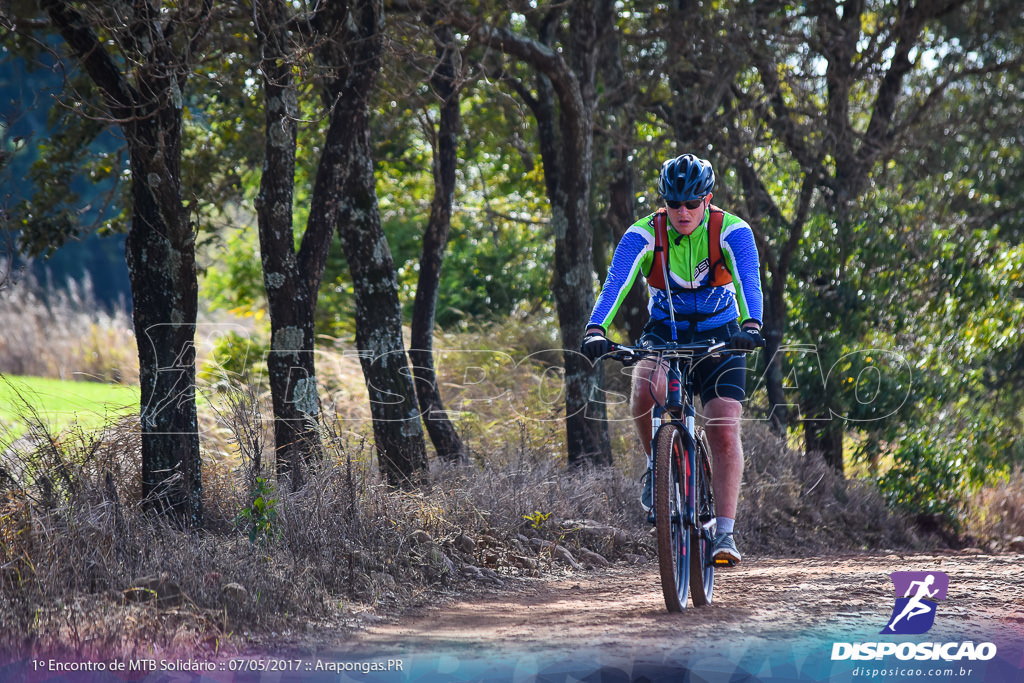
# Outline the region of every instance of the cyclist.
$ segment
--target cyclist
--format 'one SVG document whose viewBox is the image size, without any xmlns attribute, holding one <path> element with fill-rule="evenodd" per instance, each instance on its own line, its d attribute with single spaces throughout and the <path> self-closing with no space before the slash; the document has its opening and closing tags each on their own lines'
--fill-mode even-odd
<svg viewBox="0 0 1024 683">
<path fill-rule="evenodd" d="M 613 350 L 606 333 L 623 299 L 638 274 L 661 281 L 655 286 L 648 280 L 649 316 L 640 344 L 672 340 L 671 319 L 675 320 L 675 340 L 682 343 L 710 339 L 728 340 L 730 348 L 749 350 L 765 345 L 760 330 L 762 323 L 762 297 L 758 257 L 752 230 L 745 221 L 727 212 L 721 214 L 720 255 L 728 274 L 719 275 L 721 265 L 710 262 L 709 236 L 712 211 L 721 211 L 710 204 L 716 176 L 710 163 L 689 153 L 663 162 L 657 189 L 664 202 L 668 221 L 667 265 L 655 259 L 654 213 L 640 219 L 627 230 L 615 249 L 608 275 L 595 305 L 580 350 L 593 361 Z M 738 564 L 741 556 L 732 537 L 744 461 L 738 426 L 745 394 L 746 364 L 743 356 L 729 354 L 701 360 L 694 368 L 694 392 L 701 398 L 713 460 L 713 488 L 717 504 L 717 531 L 712 550 L 716 563 Z M 656 360 L 645 360 L 634 366 L 631 411 L 648 459 L 641 502 L 648 512 L 652 506 L 651 414 L 655 396 L 665 397 L 666 367 L 655 369 Z M 651 272 L 655 265 L 668 270 L 668 283 Z"/>
</svg>

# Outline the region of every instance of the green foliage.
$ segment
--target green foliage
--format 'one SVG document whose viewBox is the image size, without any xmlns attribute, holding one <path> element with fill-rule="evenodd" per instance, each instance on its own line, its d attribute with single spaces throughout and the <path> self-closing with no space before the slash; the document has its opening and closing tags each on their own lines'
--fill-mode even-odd
<svg viewBox="0 0 1024 683">
<path fill-rule="evenodd" d="M 436 322 L 443 329 L 463 322 L 497 321 L 522 309 L 535 310 L 548 305 L 552 244 L 546 224 L 547 203 L 544 194 L 542 173 L 533 144 L 524 140 L 519 113 L 497 104 L 480 91 L 472 91 L 463 98 L 463 116 L 467 123 L 486 132 L 462 139 L 463 181 L 452 218 L 452 227 L 438 295 Z M 420 122 L 430 117 L 430 109 L 416 110 L 394 107 L 389 100 L 374 115 L 377 189 L 382 220 L 396 268 L 405 315 L 410 316 L 418 278 L 423 231 L 428 219 L 433 191 L 431 147 Z M 221 230 L 219 242 L 208 249 L 210 265 L 202 279 L 202 292 L 215 308 L 260 318 L 266 308 L 254 214 L 237 210 L 223 213 L 231 227 Z M 336 239 L 331 245 L 317 306 L 317 332 L 334 336 L 347 336 L 353 333 L 354 292 L 341 245 Z M 316 128 L 312 127 L 300 132 L 300 155 L 296 191 L 296 234 L 306 216 L 304 200 L 309 180 L 315 172 Z M 246 194 L 254 196 L 257 179 L 246 176 Z"/>
<path fill-rule="evenodd" d="M 127 185 L 118 183 L 127 166 L 122 143 L 110 132 L 103 118 L 81 116 L 80 110 L 95 110 L 99 99 L 89 80 L 72 70 L 70 96 L 62 96 L 63 103 L 50 107 L 44 128 L 27 133 L 18 162 L 11 170 L 18 173 L 26 160 L 33 159 L 23 176 L 9 178 L 10 186 L 18 189 L 17 199 L 12 208 L 12 225 L 20 232 L 19 247 L 25 254 L 49 256 L 60 246 L 96 230 L 104 234 L 125 231 L 127 223 L 122 213 Z M 54 91 L 53 73 L 45 67 L 39 70 L 50 78 L 36 76 L 35 81 L 47 91 Z"/>
<path fill-rule="evenodd" d="M 235 520 L 236 526 L 248 530 L 249 541 L 254 544 L 265 545 L 279 537 L 281 533 L 278 522 L 277 500 L 274 496 L 274 485 L 272 481 L 263 477 L 257 477 L 251 503 L 240 511 Z"/>
<path fill-rule="evenodd" d="M 922 146 L 899 166 L 891 165 L 883 177 L 900 192 L 886 248 L 899 252 L 901 280 L 913 286 L 890 285 L 885 301 L 907 332 L 896 338 L 914 369 L 914 411 L 888 434 L 895 444 L 893 470 L 880 481 L 893 502 L 919 513 L 939 515 L 955 528 L 962 516 L 965 497 L 982 485 L 1004 475 L 1021 460 L 1024 425 L 1024 350 L 1019 333 L 1024 327 L 1024 248 L 1017 238 L 1022 205 L 1017 199 L 1022 158 L 1017 145 L 1006 144 L 1019 128 L 1019 118 L 1006 109 L 1019 106 L 1022 93 L 999 74 L 974 83 L 966 82 L 954 87 L 944 114 L 929 122 L 935 139 L 946 139 L 949 143 Z M 1000 93 L 994 102 L 983 106 L 987 92 Z M 962 119 L 959 126 L 950 126 L 953 115 Z"/>
<path fill-rule="evenodd" d="M 892 468 L 880 476 L 879 484 L 890 503 L 909 513 L 931 517 L 959 532 L 966 510 L 966 502 L 985 482 L 992 482 L 1009 474 L 1010 468 L 1007 453 L 1014 437 L 1000 423 L 973 412 L 969 404 L 958 410 L 944 409 L 921 428 L 902 427 L 907 434 L 894 449 Z"/>
<path fill-rule="evenodd" d="M 224 230 L 219 244 L 210 246 L 206 252 L 212 265 L 207 268 L 200 279 L 201 294 L 214 309 L 226 310 L 237 316 L 262 319 L 266 310 L 266 299 L 259 250 L 258 233 L 255 225 L 247 226 L 243 223 L 234 227 Z M 239 216 L 239 220 L 245 220 L 245 216 Z"/>
<path fill-rule="evenodd" d="M 529 309 L 547 302 L 550 276 L 550 246 L 545 234 L 539 234 L 533 226 L 518 224 L 506 224 L 503 229 L 489 235 L 483 233 L 479 225 L 474 235 L 468 230 L 460 231 L 452 240 L 441 281 L 440 304 L 437 313 L 437 322 L 440 327 L 449 327 L 461 321 L 486 320 L 498 320 L 510 316 L 521 305 Z"/>
<path fill-rule="evenodd" d="M 929 200 L 927 180 L 911 193 L 904 187 L 897 193 L 880 186 L 862 202 L 863 220 L 841 227 L 820 218 L 809 225 L 804 278 L 788 291 L 792 304 L 791 340 L 805 343 L 815 351 L 789 354 L 802 405 L 823 406 L 830 415 L 846 420 L 847 432 L 860 435 L 861 448 L 850 455 L 878 469 L 877 482 L 891 503 L 910 513 L 931 516 L 957 530 L 967 496 L 993 477 L 1003 475 L 1018 453 L 1022 413 L 1019 330 L 1024 329 L 1024 298 L 1019 296 L 1024 248 L 999 239 L 992 230 L 972 229 L 972 214 L 985 209 L 977 204 L 959 211 Z M 852 250 L 843 252 L 834 249 L 839 230 L 849 230 Z"/>
<path fill-rule="evenodd" d="M 879 484 L 890 503 L 915 514 L 934 515 L 955 524 L 958 518 L 967 483 L 964 470 L 965 458 L 964 449 L 954 441 L 937 444 L 928 443 L 923 434 L 918 433 L 910 436 L 896 451 L 894 457 L 894 466 L 880 478 Z"/>
<path fill-rule="evenodd" d="M 880 134 L 869 133 L 900 19 L 896 5 L 870 2 L 861 12 L 859 52 L 845 59 L 830 41 L 837 17 L 811 16 L 800 5 L 713 4 L 689 12 L 702 41 L 673 44 L 679 8 L 641 2 L 618 14 L 624 85 L 615 87 L 599 78 L 601 106 L 597 133 L 626 148 L 633 162 L 637 212 L 646 212 L 659 160 L 684 148 L 706 153 L 720 174 L 715 201 L 753 221 L 765 264 L 786 258 L 787 392 L 808 416 L 842 420 L 848 439 L 895 506 L 956 520 L 965 492 L 1024 457 L 1019 434 L 1024 433 L 1024 249 L 1019 245 L 1024 216 L 1020 111 L 1023 107 L 1020 4 L 1002 0 L 990 5 L 954 8 L 921 29 L 893 108 L 897 114 Z M 539 134 L 523 94 L 535 95 L 539 83 L 526 65 L 467 45 L 460 75 L 462 125 L 454 216 L 436 310 L 438 327 L 501 330 L 530 326 L 550 349 L 552 246 Z M 217 16 L 212 46 L 189 80 L 184 102 L 183 194 L 196 224 L 203 272 L 201 295 L 210 306 L 261 322 L 266 308 L 254 211 L 263 151 L 262 95 L 250 18 L 227 10 Z M 78 115 L 100 105 L 88 81 L 72 71 L 66 84 L 47 69 L 46 41 L 32 42 L 3 29 L 3 92 L 61 92 L 62 102 L 44 123 L 38 106 L 5 116 L 0 141 L 13 175 L 11 205 L 25 244 L 38 254 L 85 233 L 108 201 L 107 230 L 123 230 L 128 176 L 118 141 L 101 118 Z M 434 63 L 434 40 L 414 23 L 391 17 L 386 75 L 372 102 L 377 194 L 407 315 L 415 294 L 423 232 L 433 192 L 431 170 L 436 101 L 425 80 Z M 293 226 L 300 242 L 326 121 L 319 91 L 324 75 L 302 54 L 296 64 L 300 115 Z M 317 332 L 340 337 L 353 332 L 353 290 L 340 244 L 333 243 L 319 296 Z M 266 345 L 231 333 L 219 340 L 203 376 L 261 374 Z M 788 222 L 797 219 L 802 186 L 809 177 L 815 186 L 799 240 L 791 246 Z M 831 102 L 825 64 L 853 80 L 843 102 Z M 591 184 L 594 217 L 607 206 L 607 179 L 598 173 Z M 526 10 L 512 20 L 518 31 L 537 28 L 542 11 Z M 503 351 L 519 344 L 528 333 L 519 329 L 498 339 Z M 865 164 L 866 177 L 850 181 L 861 169 L 841 167 L 840 158 Z M 730 79 L 704 87 L 707 74 Z M 849 127 L 831 128 L 836 113 Z M 898 148 L 875 156 L 892 139 Z"/>
<path fill-rule="evenodd" d="M 211 352 L 211 357 L 198 374 L 200 379 L 210 382 L 216 382 L 226 377 L 244 378 L 248 381 L 253 381 L 263 376 L 265 365 L 265 359 L 270 350 L 269 342 L 260 342 L 257 334 L 243 334 L 235 331 L 231 331 L 218 338 Z"/>
</svg>

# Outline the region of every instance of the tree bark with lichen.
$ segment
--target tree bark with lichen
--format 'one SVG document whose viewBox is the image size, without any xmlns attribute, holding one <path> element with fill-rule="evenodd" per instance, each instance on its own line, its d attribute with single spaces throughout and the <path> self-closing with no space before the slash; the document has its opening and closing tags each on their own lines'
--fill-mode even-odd
<svg viewBox="0 0 1024 683">
<path fill-rule="evenodd" d="M 194 228 L 182 199 L 181 161 L 184 89 L 206 30 L 211 8 L 209 1 L 183 6 L 171 21 L 153 3 L 136 3 L 115 23 L 98 8 L 79 10 L 60 0 L 44 0 L 41 7 L 101 94 L 111 122 L 119 126 L 129 149 L 131 176 L 131 223 L 126 243 L 126 256 L 132 292 L 133 322 L 139 352 L 142 495 L 145 506 L 176 519 L 186 527 L 198 527 L 202 522 L 202 486 L 195 390 L 195 329 L 198 299 Z M 97 35 L 101 30 L 117 34 L 117 47 L 130 58 L 119 62 Z M 174 40 L 175 27 L 191 37 L 184 42 Z"/>
<path fill-rule="evenodd" d="M 294 75 L 295 58 L 289 43 L 287 9 L 283 0 L 268 0 L 257 5 L 255 28 L 261 50 L 260 69 L 263 75 L 265 124 L 264 159 L 259 194 L 256 201 L 264 282 L 271 322 L 271 348 L 267 358 L 268 379 L 273 407 L 277 477 L 289 480 L 292 490 L 300 488 L 304 478 L 304 466 L 320 454 L 322 447 L 316 422 L 320 408 L 314 354 L 317 295 L 334 231 L 329 221 L 311 219 L 296 252 L 293 224 L 293 202 L 297 141 L 298 100 Z M 321 164 L 333 163 L 327 155 Z"/>
<path fill-rule="evenodd" d="M 322 159 L 314 190 L 314 205 L 318 218 L 333 219 L 347 260 L 355 294 L 356 341 L 369 398 L 380 471 L 389 484 L 403 487 L 416 483 L 426 471 L 427 460 L 423 429 L 402 332 L 402 317 L 396 269 L 383 229 L 377 200 L 373 150 L 370 139 L 370 98 L 379 72 L 383 45 L 383 3 L 379 0 L 355 0 L 350 3 L 329 4 L 314 18 L 317 31 L 328 39 L 318 45 L 318 62 L 331 68 L 331 78 L 325 79 L 324 102 L 333 109 L 323 155 L 335 161 L 326 167 Z M 328 203 L 321 212 L 316 205 L 317 200 Z"/>
</svg>

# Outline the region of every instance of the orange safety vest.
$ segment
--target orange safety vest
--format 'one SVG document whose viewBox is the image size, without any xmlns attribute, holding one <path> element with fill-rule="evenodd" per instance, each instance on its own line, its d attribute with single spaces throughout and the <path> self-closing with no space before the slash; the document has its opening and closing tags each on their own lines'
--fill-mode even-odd
<svg viewBox="0 0 1024 683">
<path fill-rule="evenodd" d="M 724 215 L 724 211 L 713 205 L 709 205 L 710 215 L 708 223 L 709 240 L 708 245 L 710 268 L 710 277 L 705 287 L 715 287 L 724 286 L 732 282 L 733 278 L 722 257 L 720 241 Z M 647 280 L 650 286 L 660 289 L 668 289 L 664 274 L 669 272 L 668 225 L 667 214 L 665 208 L 658 208 L 653 217 L 655 236 L 654 258 Z"/>
</svg>

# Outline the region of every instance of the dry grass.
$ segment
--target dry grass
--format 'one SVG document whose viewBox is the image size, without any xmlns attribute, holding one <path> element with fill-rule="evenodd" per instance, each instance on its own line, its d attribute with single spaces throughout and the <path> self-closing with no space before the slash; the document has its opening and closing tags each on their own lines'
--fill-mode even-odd
<svg viewBox="0 0 1024 683">
<path fill-rule="evenodd" d="M 760 421 L 744 424 L 744 446 L 746 462 L 739 514 L 743 523 L 737 533 L 746 549 L 760 553 L 786 555 L 816 554 L 826 550 L 855 550 L 914 547 L 921 543 L 912 530 L 909 521 L 888 509 L 880 492 L 869 481 L 845 479 L 837 475 L 818 454 L 809 454 L 792 450 Z"/>
<path fill-rule="evenodd" d="M 0 290 L 0 326 L 5 332 L 0 338 L 0 373 L 133 384 L 138 383 L 138 360 L 130 317 L 125 310 L 104 311 L 97 304 L 88 279 L 82 283 L 68 282 L 67 287 L 45 292 L 37 282 L 26 278 Z"/>
<path fill-rule="evenodd" d="M 965 527 L 974 540 L 984 545 L 989 545 L 996 549 L 1010 549 L 1017 552 L 1024 550 L 1024 469 L 1018 467 L 1003 480 L 985 487 L 973 494 L 967 505 L 968 512 Z"/>
<path fill-rule="evenodd" d="M 380 482 L 368 443 L 326 427 L 330 457 L 310 472 L 308 485 L 292 495 L 274 491 L 271 485 L 253 491 L 253 460 L 226 456 L 205 463 L 207 528 L 190 534 L 148 517 L 138 503 L 137 479 L 137 433 L 133 424 L 122 423 L 99 435 L 79 434 L 42 438 L 6 455 L 0 503 L 0 650 L 36 655 L 57 654 L 80 657 L 141 656 L 148 649 L 205 653 L 238 647 L 249 639 L 296 631 L 314 624 L 343 624 L 368 611 L 390 612 L 424 599 L 428 591 L 444 591 L 479 582 L 493 585 L 561 567 L 530 546 L 529 537 L 542 537 L 579 550 L 582 541 L 566 542 L 560 520 L 590 518 L 613 525 L 629 525 L 632 485 L 614 470 L 565 473 L 544 454 L 520 452 L 507 462 L 496 456 L 487 467 L 436 468 L 427 487 L 415 492 L 393 491 Z M 237 516 L 262 495 L 270 521 L 265 530 L 250 536 L 252 523 Z M 634 524 L 636 537 L 600 549 L 612 560 L 644 551 L 642 530 Z M 525 519 L 541 510 L 545 521 Z"/>
<path fill-rule="evenodd" d="M 206 524 L 202 531 L 184 532 L 147 516 L 138 503 L 138 425 L 127 419 L 99 433 L 73 432 L 56 437 L 40 432 L 5 456 L 0 508 L 0 649 L 23 654 L 98 657 L 230 652 L 254 642 L 302 642 L 306 628 L 338 628 L 369 612 L 390 613 L 446 592 L 479 585 L 493 586 L 593 562 L 594 552 L 611 561 L 640 562 L 653 557 L 645 517 L 636 502 L 638 483 L 619 468 L 568 471 L 546 443 L 535 444 L 522 422 L 494 431 L 500 446 L 466 467 L 433 464 L 428 483 L 416 491 L 395 491 L 381 484 L 369 442 L 332 419 L 322 424 L 329 457 L 310 471 L 308 484 L 295 494 L 273 490 L 266 432 L 268 423 L 258 395 L 239 390 L 230 407 L 206 422 L 204 481 Z M 770 433 L 756 427 L 746 432 L 748 464 L 741 523 L 744 551 L 759 554 L 812 552 L 821 548 L 895 547 L 912 541 L 905 524 L 887 514 L 879 496 L 860 485 L 836 479 L 826 468 L 785 449 Z M 265 514 L 240 518 L 258 497 L 263 499 Z M 568 549 L 571 559 L 562 558 L 548 543 Z"/>
<path fill-rule="evenodd" d="M 569 562 L 597 562 L 591 552 L 614 562 L 640 562 L 653 557 L 646 520 L 638 504 L 638 443 L 620 408 L 612 411 L 615 467 L 572 471 L 564 467 L 564 430 L 546 388 L 547 335 L 534 329 L 518 341 L 514 327 L 439 340 L 438 349 L 472 349 L 475 353 L 442 355 L 438 366 L 448 407 L 460 412 L 456 423 L 474 454 L 469 465 L 454 467 L 433 462 L 427 483 L 415 491 L 395 491 L 381 484 L 366 423 L 365 390 L 357 362 L 340 343 L 325 349 L 320 369 L 326 415 L 320 425 L 328 453 L 299 492 L 274 491 L 270 411 L 262 389 L 225 381 L 203 389 L 212 410 L 201 414 L 205 527 L 188 533 L 149 517 L 139 504 L 139 442 L 137 418 L 128 418 L 97 432 L 47 433 L 43 423 L 0 457 L 0 654 L 136 658 L 149 655 L 229 653 L 255 642 L 283 646 L 304 641 L 306 630 L 342 629 L 370 613 L 388 613 L 472 586 L 496 587 L 552 572 L 576 571 Z M 907 547 L 919 543 L 906 522 L 888 512 L 879 493 L 867 483 L 839 479 L 819 459 L 794 451 L 756 422 L 743 431 L 747 463 L 738 531 L 744 553 L 798 554 L 822 551 Z M 1024 475 L 1018 474 L 1002 488 L 989 489 L 977 503 L 991 511 L 973 526 L 1000 538 L 1020 530 Z M 572 558 L 558 555 L 548 542 L 567 548 Z M 517 362 L 535 351 L 538 364 Z"/>
</svg>

